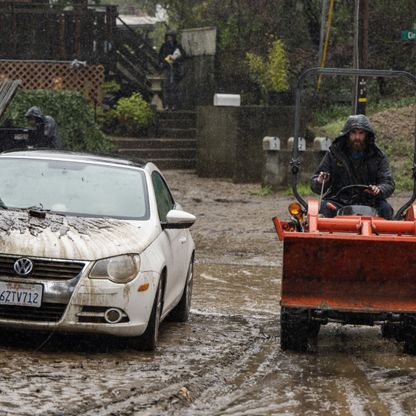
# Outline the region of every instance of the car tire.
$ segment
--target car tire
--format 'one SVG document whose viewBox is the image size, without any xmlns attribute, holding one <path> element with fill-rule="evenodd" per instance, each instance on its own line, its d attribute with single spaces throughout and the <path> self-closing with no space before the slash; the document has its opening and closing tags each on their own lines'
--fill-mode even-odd
<svg viewBox="0 0 416 416">
<path fill-rule="evenodd" d="M 153 351 L 157 348 L 160 322 L 161 315 L 162 309 L 162 290 L 161 281 L 159 281 L 154 301 L 146 330 L 143 334 L 137 337 L 132 338 L 131 343 L 133 347 L 142 351 Z"/>
<path fill-rule="evenodd" d="M 185 322 L 189 319 L 191 304 L 193 285 L 193 277 L 194 261 L 193 257 L 192 257 L 189 265 L 186 278 L 185 285 L 182 296 L 179 302 L 169 314 L 169 320 L 177 322 Z"/>
</svg>

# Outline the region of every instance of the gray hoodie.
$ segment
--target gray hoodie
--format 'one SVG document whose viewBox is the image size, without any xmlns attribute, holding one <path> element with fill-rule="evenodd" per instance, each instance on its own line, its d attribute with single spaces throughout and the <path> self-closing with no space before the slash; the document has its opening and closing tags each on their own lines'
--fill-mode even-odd
<svg viewBox="0 0 416 416">
<path fill-rule="evenodd" d="M 33 106 L 27 111 L 25 115 L 27 118 L 31 118 L 35 119 L 37 125 L 41 124 L 44 128 L 44 135 L 50 144 L 51 147 L 57 149 L 61 149 L 62 147 L 57 125 L 54 119 L 50 116 L 43 115 L 43 114 L 39 107 Z"/>
</svg>

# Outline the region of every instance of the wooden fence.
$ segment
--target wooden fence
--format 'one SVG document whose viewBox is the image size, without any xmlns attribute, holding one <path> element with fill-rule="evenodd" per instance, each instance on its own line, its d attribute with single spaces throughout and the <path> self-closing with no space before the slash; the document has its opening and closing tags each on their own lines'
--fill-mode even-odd
<svg viewBox="0 0 416 416">
<path fill-rule="evenodd" d="M 6 59 L 43 60 L 87 60 L 93 63 L 106 63 L 113 39 L 116 26 L 117 8 L 113 6 L 108 6 L 101 9 L 90 9 L 85 6 L 76 6 L 71 10 L 65 10 L 53 7 L 48 4 L 22 2 L 0 1 L 0 58 Z"/>
<path fill-rule="evenodd" d="M 105 76 L 110 74 L 124 85 L 130 85 L 149 99 L 152 95 L 151 87 L 147 77 L 158 69 L 158 56 L 146 39 L 126 25 L 118 16 L 117 6 L 87 7 L 87 0 L 73 0 L 72 9 L 66 9 L 50 4 L 48 0 L 27 1 L 19 0 L 0 0 L 0 60 L 47 61 L 71 61 L 75 59 L 86 62 L 93 68 L 100 68 L 98 78 L 101 79 L 101 67 L 96 65 L 102 65 Z M 56 70 L 63 71 L 62 67 L 52 68 L 50 64 L 43 66 L 40 62 L 33 66 L 23 63 L 18 71 L 11 63 L 4 72 L 23 72 L 33 68 L 33 79 L 40 73 L 42 79 L 41 84 L 49 86 L 61 78 L 64 85 L 72 75 L 55 73 Z M 77 88 L 88 89 L 93 86 L 87 95 L 98 100 L 99 95 L 94 88 L 97 79 L 91 75 L 77 82 Z M 30 75 L 24 75 L 23 86 L 34 82 L 29 80 Z M 117 19 L 123 24 L 117 28 Z M 50 77 L 45 73 L 51 72 Z"/>
<path fill-rule="evenodd" d="M 93 103 L 101 103 L 102 97 L 102 93 L 101 88 L 104 81 L 104 67 L 101 65 L 86 65 L 68 62 L 14 61 L 0 60 L 0 81 L 17 79 L 21 81 L 21 85 L 23 89 L 43 89 L 66 90 L 78 91 L 86 97 L 86 99 Z"/>
</svg>

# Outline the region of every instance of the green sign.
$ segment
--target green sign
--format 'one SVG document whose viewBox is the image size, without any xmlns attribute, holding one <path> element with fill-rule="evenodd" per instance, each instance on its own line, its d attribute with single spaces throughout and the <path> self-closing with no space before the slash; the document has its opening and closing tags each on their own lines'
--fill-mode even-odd
<svg viewBox="0 0 416 416">
<path fill-rule="evenodd" d="M 416 29 L 414 29 L 412 30 L 402 31 L 401 34 L 401 39 L 404 40 L 416 40 Z"/>
</svg>

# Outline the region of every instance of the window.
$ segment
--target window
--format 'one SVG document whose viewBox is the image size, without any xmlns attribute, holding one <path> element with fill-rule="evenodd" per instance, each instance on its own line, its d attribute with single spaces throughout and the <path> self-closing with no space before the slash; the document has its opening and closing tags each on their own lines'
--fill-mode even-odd
<svg viewBox="0 0 416 416">
<path fill-rule="evenodd" d="M 164 180 L 158 172 L 152 172 L 152 181 L 155 193 L 159 216 L 161 222 L 165 222 L 167 213 L 173 208 L 175 203 L 171 194 Z"/>
<path fill-rule="evenodd" d="M 105 216 L 126 219 L 148 219 L 149 213 L 146 182 L 144 172 L 134 169 L 72 161 L 10 158 L 0 160 L 0 197 L 6 206 L 13 208 L 25 208 L 34 206 L 69 215 L 94 216 Z"/>
</svg>

